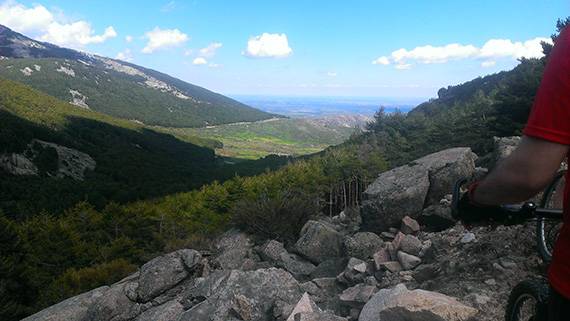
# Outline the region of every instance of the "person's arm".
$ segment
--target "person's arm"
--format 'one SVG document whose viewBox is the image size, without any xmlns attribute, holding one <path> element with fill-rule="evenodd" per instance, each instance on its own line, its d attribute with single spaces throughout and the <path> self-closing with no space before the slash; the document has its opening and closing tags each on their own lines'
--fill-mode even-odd
<svg viewBox="0 0 570 321">
<path fill-rule="evenodd" d="M 484 179 L 478 185 L 474 190 L 472 195 L 474 202 L 485 205 L 501 205 L 514 204 L 527 200 L 540 192 L 552 179 L 559 168 L 562 161 L 570 149 L 570 146 L 530 136 L 523 136 L 517 148 L 503 161 Z"/>
</svg>

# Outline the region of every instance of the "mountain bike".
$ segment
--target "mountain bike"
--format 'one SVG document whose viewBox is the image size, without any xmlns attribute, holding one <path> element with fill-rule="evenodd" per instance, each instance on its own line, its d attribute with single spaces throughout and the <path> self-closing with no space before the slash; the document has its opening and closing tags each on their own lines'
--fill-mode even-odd
<svg viewBox="0 0 570 321">
<path fill-rule="evenodd" d="M 537 220 L 537 234 L 541 233 L 541 237 L 537 239 L 539 245 L 539 249 L 546 250 L 551 253 L 550 247 L 549 243 L 556 239 L 557 234 L 555 226 L 562 221 L 562 209 L 555 204 L 557 200 L 556 193 L 561 194 L 557 187 L 563 174 L 557 173 L 556 177 L 545 190 L 539 206 L 532 202 L 527 202 L 520 206 L 508 206 L 494 207 L 495 210 L 500 209 L 499 215 L 501 222 L 505 225 L 512 225 L 521 224 L 529 220 Z M 505 317 L 505 321 L 535 321 L 548 319 L 548 290 L 546 286 L 540 282 L 535 280 L 525 280 L 520 282 L 512 289 L 508 299 Z M 452 215 L 456 220 L 461 220 L 461 213 L 459 213 L 457 205 L 460 197 L 460 187 L 468 181 L 463 177 L 455 183 L 452 199 Z"/>
<path fill-rule="evenodd" d="M 538 249 L 541 256 L 547 263 L 551 261 L 552 255 L 552 249 L 562 226 L 561 220 L 557 219 L 550 219 L 539 216 L 537 219 L 537 228 L 536 233 Z M 562 209 L 562 205 L 563 193 L 566 181 L 564 176 L 567 170 L 562 170 L 557 173 L 552 181 L 544 191 L 539 207 L 549 209 Z"/>
</svg>

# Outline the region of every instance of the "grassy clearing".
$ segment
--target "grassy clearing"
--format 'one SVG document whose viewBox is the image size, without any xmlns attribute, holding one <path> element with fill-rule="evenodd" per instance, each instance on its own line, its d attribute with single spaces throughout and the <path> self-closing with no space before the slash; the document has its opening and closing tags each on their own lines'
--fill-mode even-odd
<svg viewBox="0 0 570 321">
<path fill-rule="evenodd" d="M 223 148 L 216 149 L 216 154 L 220 156 L 245 159 L 257 159 L 272 154 L 294 156 L 316 153 L 332 145 L 336 145 L 345 141 L 353 131 L 353 129 L 325 124 L 311 119 L 301 118 L 281 119 L 251 123 L 244 123 L 228 125 L 212 126 L 200 128 L 169 128 L 171 132 L 180 135 L 186 135 L 218 140 L 223 143 Z"/>
</svg>

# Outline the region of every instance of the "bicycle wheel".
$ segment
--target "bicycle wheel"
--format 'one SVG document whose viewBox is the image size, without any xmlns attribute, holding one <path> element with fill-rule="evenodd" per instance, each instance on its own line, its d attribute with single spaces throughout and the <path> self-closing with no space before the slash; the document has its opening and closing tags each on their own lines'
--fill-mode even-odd
<svg viewBox="0 0 570 321">
<path fill-rule="evenodd" d="M 537 222 L 537 231 L 536 233 L 538 249 L 541 256 L 546 262 L 550 262 L 552 257 L 552 251 L 562 225 L 562 221 L 546 218 L 539 218 Z M 540 203 L 540 207 L 552 209 L 557 208 L 562 208 L 563 193 L 565 185 L 565 180 L 564 175 L 566 171 L 564 170 L 557 173 L 552 181 L 545 190 Z"/>
<path fill-rule="evenodd" d="M 517 284 L 510 293 L 508 300 L 505 319 L 507 321 L 522 321 L 547 320 L 548 308 L 547 304 L 548 300 L 548 289 L 541 283 L 535 280 L 526 280 Z"/>
</svg>

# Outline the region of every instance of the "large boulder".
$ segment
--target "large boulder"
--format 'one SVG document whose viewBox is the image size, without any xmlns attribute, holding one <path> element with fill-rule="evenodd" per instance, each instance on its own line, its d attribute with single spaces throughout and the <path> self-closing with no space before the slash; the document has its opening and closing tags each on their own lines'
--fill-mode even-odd
<svg viewBox="0 0 570 321">
<path fill-rule="evenodd" d="M 379 312 L 379 320 L 402 321 L 410 320 L 425 321 L 464 321 L 471 320 L 478 313 L 477 309 L 466 305 L 460 302 L 456 299 L 442 294 L 418 289 L 413 291 L 405 291 L 397 295 L 393 296 Z"/>
<path fill-rule="evenodd" d="M 488 165 L 489 170 L 493 169 L 499 163 L 508 156 L 515 150 L 519 143 L 521 138 L 520 136 L 513 136 L 509 137 L 493 137 L 493 152 L 491 156 L 490 162 Z"/>
<path fill-rule="evenodd" d="M 23 321 L 49 321 L 68 320 L 73 321 L 86 320 L 87 309 L 111 289 L 107 285 L 82 294 L 72 297 L 38 312 L 22 320 Z"/>
<path fill-rule="evenodd" d="M 309 220 L 304 226 L 301 231 L 301 236 L 294 247 L 294 251 L 315 264 L 319 264 L 333 257 L 343 257 L 345 252 L 344 245 L 344 240 L 345 236 L 336 230 L 333 225 L 330 224 L 323 221 L 315 221 Z"/>
<path fill-rule="evenodd" d="M 253 244 L 247 235 L 243 232 L 235 228 L 229 230 L 214 241 L 212 257 L 212 261 L 217 268 L 230 270 L 233 269 L 241 269 L 244 265 L 246 263 L 256 256 L 253 253 Z"/>
<path fill-rule="evenodd" d="M 438 204 L 441 199 L 452 192 L 454 182 L 459 178 L 464 177 L 471 178 L 475 172 L 474 155 L 470 148 L 452 148 L 420 158 L 408 164 L 383 173 L 366 189 L 362 196 L 363 200 L 361 210 L 363 229 L 374 232 L 379 234 L 391 227 L 399 227 L 403 218 L 407 216 L 413 219 L 417 219 L 426 205 Z"/>
<path fill-rule="evenodd" d="M 345 245 L 348 257 L 355 257 L 362 260 L 365 260 L 371 257 L 375 253 L 381 249 L 384 242 L 382 240 L 377 234 L 370 232 L 360 232 L 351 237 L 350 236 L 345 239 Z"/>
<path fill-rule="evenodd" d="M 429 183 L 429 173 L 427 168 L 418 164 L 410 164 L 390 170 L 381 174 L 372 184 L 367 187 L 362 196 L 363 200 L 361 208 L 362 228 L 365 230 L 374 232 L 378 234 L 389 229 L 391 227 L 399 227 L 402 219 L 406 216 L 413 218 L 417 217 L 421 214 L 430 184 Z"/>
<path fill-rule="evenodd" d="M 422 321 L 464 321 L 471 320 L 478 312 L 478 310 L 462 303 L 456 299 L 439 293 L 422 290 L 409 291 L 404 284 L 400 284 L 391 289 L 382 289 L 371 298 L 364 306 L 359 317 L 359 321 L 380 321 L 384 320 L 397 321 L 413 320 Z"/>
<path fill-rule="evenodd" d="M 469 148 L 466 147 L 462 148 L 453 148 L 425 156 L 413 162 L 428 168 L 430 185 L 426 201 L 426 205 L 438 204 L 445 195 L 453 193 L 454 182 L 458 179 L 464 177 L 470 178 L 475 172 L 475 165 L 474 161 L 476 156 Z"/>
<path fill-rule="evenodd" d="M 189 276 L 190 271 L 196 267 L 202 259 L 201 255 L 197 250 L 184 249 L 167 254 L 156 258 L 143 265 L 140 270 L 140 275 L 138 280 L 135 285 L 131 285 L 136 289 L 136 297 L 132 301 L 145 302 L 149 301 L 172 287 Z"/>
<path fill-rule="evenodd" d="M 206 278 L 197 278 L 186 291 L 180 294 L 184 298 L 182 304 L 189 305 L 196 301 L 201 301 L 182 314 L 179 320 L 229 320 L 237 314 L 241 320 L 274 320 L 277 306 L 294 305 L 302 298 L 303 292 L 298 282 L 287 272 L 281 269 L 272 268 L 253 271 L 216 271 Z"/>
</svg>

